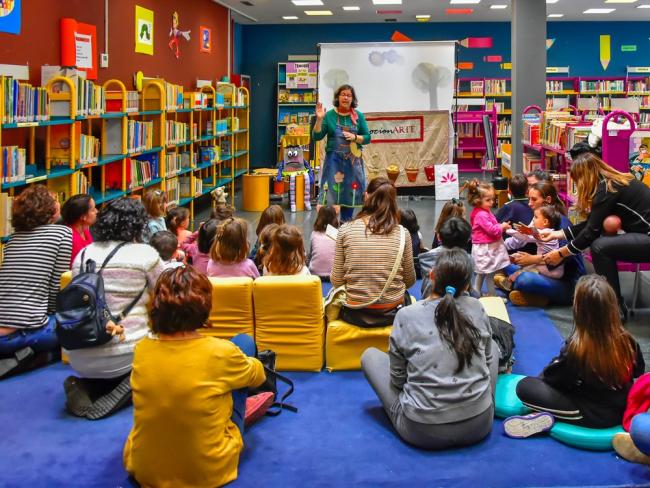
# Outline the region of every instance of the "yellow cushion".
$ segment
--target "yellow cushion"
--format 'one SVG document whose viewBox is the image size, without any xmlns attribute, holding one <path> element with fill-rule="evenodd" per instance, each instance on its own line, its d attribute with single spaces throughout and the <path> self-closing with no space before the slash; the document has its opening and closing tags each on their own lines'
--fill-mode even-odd
<svg viewBox="0 0 650 488">
<path fill-rule="evenodd" d="M 479 300 L 481 303 L 488 316 L 502 320 L 508 323 L 511 323 L 505 304 L 502 298 L 498 297 L 481 297 Z"/>
<path fill-rule="evenodd" d="M 255 337 L 258 350 L 271 349 L 277 353 L 276 367 L 280 370 L 320 371 L 323 365 L 324 350 L 324 317 L 321 282 L 317 276 L 265 276 L 255 280 L 253 287 L 253 296 L 255 311 Z"/>
<path fill-rule="evenodd" d="M 361 366 L 360 360 L 363 352 L 370 347 L 375 347 L 385 352 L 388 352 L 389 340 L 392 326 L 373 328 L 364 328 L 349 324 L 341 320 L 328 322 L 326 336 L 326 366 L 329 371 L 340 370 L 358 370 Z"/>
<path fill-rule="evenodd" d="M 199 330 L 203 334 L 225 339 L 230 339 L 237 334 L 244 333 L 253 335 L 254 329 L 254 312 L 252 298 L 253 280 L 249 277 L 217 278 L 211 277 L 212 291 L 212 306 L 208 320 L 207 327 Z"/>
</svg>

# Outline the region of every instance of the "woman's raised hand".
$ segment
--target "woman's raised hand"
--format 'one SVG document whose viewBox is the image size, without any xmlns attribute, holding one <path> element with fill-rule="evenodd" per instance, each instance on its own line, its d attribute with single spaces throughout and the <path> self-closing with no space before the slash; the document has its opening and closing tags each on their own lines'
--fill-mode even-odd
<svg viewBox="0 0 650 488">
<path fill-rule="evenodd" d="M 558 231 L 553 230 L 549 229 L 543 229 L 538 231 L 539 233 L 539 240 L 546 242 L 556 239 L 564 239 L 564 232 L 560 230 Z"/>
<path fill-rule="evenodd" d="M 319 101 L 316 105 L 316 117 L 321 120 L 325 117 L 326 111 L 322 103 L 320 102 Z"/>
</svg>

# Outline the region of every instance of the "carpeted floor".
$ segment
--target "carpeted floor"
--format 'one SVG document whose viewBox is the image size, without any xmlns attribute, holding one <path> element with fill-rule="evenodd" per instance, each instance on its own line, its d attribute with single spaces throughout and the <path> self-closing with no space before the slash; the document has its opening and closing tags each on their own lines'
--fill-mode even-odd
<svg viewBox="0 0 650 488">
<path fill-rule="evenodd" d="M 232 486 L 340 486 L 406 486 L 485 487 L 650 486 L 650 469 L 620 460 L 613 452 L 597 453 L 575 450 L 546 437 L 524 440 L 507 439 L 502 433 L 501 421 L 495 421 L 492 433 L 485 441 L 473 447 L 442 452 L 426 452 L 405 445 L 394 433 L 378 401 L 360 372 L 322 373 L 290 373 L 297 386 L 291 400 L 299 409 L 299 413 L 284 412 L 279 417 L 263 419 L 245 434 L 246 447 L 241 459 L 239 478 Z M 108 419 L 92 422 L 71 417 L 64 412 L 63 379 L 71 372 L 67 366 L 59 364 L 0 382 L 0 423 L 5 426 L 0 444 L 0 487 L 110 487 L 135 486 L 128 478 L 122 466 L 122 447 L 132 422 L 132 408 L 127 409 Z M 511 318 L 517 328 L 515 373 L 536 374 L 559 348 L 563 339 L 542 310 L 510 307 Z"/>
</svg>

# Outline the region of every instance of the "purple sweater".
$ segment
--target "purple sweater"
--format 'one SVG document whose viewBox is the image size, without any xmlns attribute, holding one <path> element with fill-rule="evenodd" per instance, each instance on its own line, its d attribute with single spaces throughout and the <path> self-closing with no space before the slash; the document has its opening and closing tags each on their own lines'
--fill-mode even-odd
<svg viewBox="0 0 650 488">
<path fill-rule="evenodd" d="M 210 259 L 207 266 L 207 275 L 210 277 L 250 277 L 254 279 L 259 277 L 259 273 L 254 263 L 251 259 L 245 259 L 237 263 L 227 264 L 216 262 Z"/>
<path fill-rule="evenodd" d="M 332 270 L 336 245 L 336 241 L 329 237 L 323 232 L 314 231 L 311 235 L 311 244 L 308 259 L 309 270 L 312 274 L 329 278 Z"/>
</svg>

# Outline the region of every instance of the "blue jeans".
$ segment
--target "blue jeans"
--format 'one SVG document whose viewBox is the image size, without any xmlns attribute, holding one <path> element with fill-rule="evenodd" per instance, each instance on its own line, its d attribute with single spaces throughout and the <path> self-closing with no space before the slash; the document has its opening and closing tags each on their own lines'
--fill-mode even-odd
<svg viewBox="0 0 650 488">
<path fill-rule="evenodd" d="M 513 284 L 513 289 L 523 292 L 547 297 L 552 303 L 566 305 L 572 303 L 573 290 L 569 283 L 563 280 L 551 278 L 537 273 L 527 272 L 522 272 L 515 280 Z M 511 264 L 503 270 L 508 276 L 521 268 L 517 264 Z"/>
<path fill-rule="evenodd" d="M 246 401 L 248 394 L 248 387 L 232 391 L 233 409 L 231 420 L 236 424 L 242 436 L 244 432 L 244 424 Z M 252 357 L 256 357 L 256 346 L 254 340 L 250 335 L 244 334 L 238 334 L 230 340 L 247 356 Z"/>
<path fill-rule="evenodd" d="M 17 329 L 14 333 L 4 336 L 0 336 L 0 358 L 11 357 L 17 351 L 27 347 L 31 347 L 35 353 L 46 352 L 54 350 L 59 346 L 57 337 L 55 333 L 55 320 L 53 315 L 48 317 L 48 322 L 42 327 L 30 329 Z"/>
<path fill-rule="evenodd" d="M 650 413 L 642 413 L 633 417 L 630 428 L 630 434 L 635 446 L 642 452 L 647 455 L 650 455 Z"/>
</svg>

